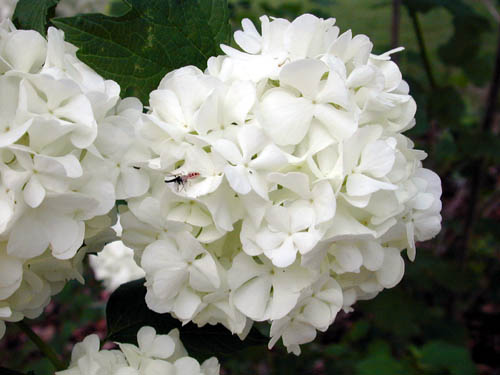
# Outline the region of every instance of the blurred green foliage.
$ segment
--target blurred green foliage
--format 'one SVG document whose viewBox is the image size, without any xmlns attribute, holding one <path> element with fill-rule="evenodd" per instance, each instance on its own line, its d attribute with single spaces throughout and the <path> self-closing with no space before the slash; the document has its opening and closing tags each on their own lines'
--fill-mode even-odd
<svg viewBox="0 0 500 375">
<path fill-rule="evenodd" d="M 302 346 L 303 354 L 299 357 L 288 355 L 280 343 L 270 352 L 265 346 L 251 347 L 222 360 L 223 374 L 262 375 L 324 374 L 353 375 L 489 375 L 500 374 L 500 263 L 499 232 L 500 202 L 498 163 L 500 158 L 499 123 L 498 112 L 488 127 L 482 126 L 495 59 L 498 23 L 494 13 L 500 11 L 500 0 L 402 0 L 399 41 L 406 49 L 397 55 L 398 63 L 418 105 L 417 126 L 407 133 L 416 143 L 417 148 L 425 150 L 430 155 L 423 164 L 439 173 L 443 183 L 443 229 L 437 238 L 420 245 L 415 263 L 408 262 L 405 277 L 396 288 L 382 292 L 375 300 L 356 303 L 354 312 L 347 314 L 341 313 L 327 332 L 319 335 L 313 343 Z M 367 34 L 374 43 L 374 53 L 381 53 L 391 48 L 392 0 L 229 0 L 233 29 L 238 29 L 242 18 L 250 18 L 257 25 L 261 14 L 292 19 L 303 13 L 311 13 L 324 18 L 335 17 L 342 32 L 351 28 L 354 34 Z M 98 287 L 92 280 L 85 288 L 72 283 L 56 298 L 55 318 L 48 314 L 33 324 L 45 325 L 52 319 L 58 333 L 54 335 L 51 344 L 68 359 L 72 343 L 97 329 L 95 323 L 103 320 L 104 302 L 94 302 Z M 50 373 L 51 367 L 34 353 L 30 343 L 21 343 L 24 347 L 17 358 L 6 358 L 0 352 L 0 363 L 5 360 L 11 368 L 35 370 L 37 374 Z M 416 18 L 428 53 L 429 72 L 424 66 L 425 59 L 414 28 Z M 9 328 L 10 345 L 17 345 L 15 328 Z M 471 200 L 476 205 L 476 212 L 470 213 Z M 473 176 L 481 170 L 479 184 Z M 259 330 L 264 331 L 269 328 L 257 324 Z M 114 13 L 119 14 L 124 9 L 115 8 Z"/>
</svg>

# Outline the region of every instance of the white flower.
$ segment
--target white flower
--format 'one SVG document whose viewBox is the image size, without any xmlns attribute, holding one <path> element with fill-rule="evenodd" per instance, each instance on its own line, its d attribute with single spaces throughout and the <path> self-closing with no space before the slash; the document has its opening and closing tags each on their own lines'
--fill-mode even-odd
<svg viewBox="0 0 500 375">
<path fill-rule="evenodd" d="M 9 256 L 1 246 L 0 251 L 0 301 L 4 300 L 12 295 L 19 287 L 21 285 L 23 273 L 23 261 L 15 257 Z"/>
<path fill-rule="evenodd" d="M 107 245 L 96 255 L 91 255 L 89 258 L 89 262 L 94 271 L 97 280 L 102 280 L 106 289 L 112 291 L 122 284 L 134 280 L 144 277 L 144 271 L 135 263 L 134 258 L 133 250 L 127 247 L 120 241 L 116 241 Z"/>
<path fill-rule="evenodd" d="M 269 90 L 263 96 L 259 108 L 259 118 L 263 127 L 278 145 L 298 144 L 306 135 L 313 121 L 317 121 L 328 130 L 335 139 L 342 140 L 352 136 L 357 128 L 357 113 L 351 109 L 349 94 L 344 82 L 337 72 L 330 69 L 323 61 L 313 60 L 298 60 L 283 66 L 279 77 L 280 87 Z M 322 79 L 328 73 L 328 79 Z"/>
<path fill-rule="evenodd" d="M 124 122 L 135 122 L 141 115 L 142 107 L 129 100 L 118 103 L 119 87 L 115 82 L 106 81 L 76 57 L 76 47 L 64 41 L 64 33 L 53 28 L 48 29 L 48 41 L 35 31 L 16 30 L 10 20 L 0 23 L 0 255 L 2 267 L 0 285 L 1 330 L 5 330 L 3 321 L 16 321 L 39 316 L 54 294 L 59 293 L 69 279 L 83 280 L 80 270 L 83 256 L 86 250 L 79 250 L 86 239 L 88 250 L 97 243 L 99 238 L 109 237 L 112 220 L 106 215 L 115 205 L 115 190 L 120 176 L 113 176 L 115 165 L 104 159 L 115 157 L 109 146 L 100 144 L 102 150 L 97 150 L 95 143 L 98 135 L 98 124 L 108 123 L 119 117 Z M 147 186 L 125 194 L 143 194 Z M 94 168 L 96 158 L 102 162 L 99 168 Z"/>
<path fill-rule="evenodd" d="M 66 370 L 57 372 L 58 375 L 91 375 L 114 374 L 121 368 L 125 367 L 127 364 L 125 357 L 121 352 L 116 350 L 110 351 L 99 351 L 99 337 L 95 334 L 88 336 L 80 343 L 77 343 L 73 349 L 70 368 Z"/>
<path fill-rule="evenodd" d="M 299 345 L 312 341 L 316 336 L 316 330 L 326 331 L 335 318 L 337 314 L 343 306 L 343 299 L 342 290 L 339 284 L 333 278 L 323 276 L 310 287 L 303 292 L 301 298 L 296 307 L 292 312 L 285 317 L 274 321 L 271 326 L 269 348 L 271 349 L 281 336 L 283 339 L 283 343 L 287 348 L 288 352 L 292 352 L 297 355 L 301 353 Z"/>
<path fill-rule="evenodd" d="M 56 375 L 153 375 L 159 374 L 174 375 L 219 375 L 220 365 L 215 357 L 208 359 L 200 366 L 199 362 L 188 355 L 179 338 L 179 333 L 177 329 L 170 331 L 168 335 L 157 335 L 154 328 L 146 326 L 140 329 L 137 334 L 138 347 L 132 344 L 118 343 L 120 350 L 99 350 L 99 338 L 95 334 L 86 337 L 82 342 L 75 345 L 72 352 L 71 364 L 67 370 L 56 372 Z"/>
<path fill-rule="evenodd" d="M 220 139 L 214 142 L 214 147 L 215 151 L 221 154 L 229 163 L 224 169 L 224 173 L 232 189 L 236 192 L 244 195 L 249 193 L 252 189 L 264 199 L 268 199 L 268 188 L 266 178 L 266 172 L 273 171 L 285 165 L 287 161 L 285 156 L 281 150 L 275 145 L 267 140 L 262 130 L 255 126 L 251 125 L 246 125 L 240 129 L 237 135 L 237 144 L 225 139 Z"/>
<path fill-rule="evenodd" d="M 269 262 L 265 260 L 259 260 L 260 264 L 244 253 L 240 253 L 236 256 L 228 273 L 228 284 L 232 291 L 231 299 L 237 309 L 250 318 L 257 321 L 280 319 L 294 308 L 300 296 L 301 291 L 311 283 L 312 273 L 296 265 L 286 268 L 276 268 Z"/>
<path fill-rule="evenodd" d="M 146 298 L 149 307 L 155 311 L 163 313 L 173 311 L 180 319 L 187 320 L 191 319 L 201 303 L 201 298 L 197 293 L 214 291 L 220 286 L 220 280 L 216 265 L 210 254 L 188 233 L 178 233 L 174 237 L 157 241 L 146 247 L 142 257 L 141 264 L 146 273 L 146 285 L 150 286 Z"/>
<path fill-rule="evenodd" d="M 147 191 L 128 200 L 128 209 L 122 208 L 123 241 L 136 252 L 146 273 L 147 304 L 157 312 L 170 312 L 184 323 L 220 324 L 244 338 L 254 321 L 271 322 L 271 347 L 281 336 L 288 350 L 300 354 L 299 346 L 314 339 L 317 330 L 325 331 L 341 308 L 349 312 L 356 300 L 373 298 L 385 288 L 393 288 L 404 275 L 403 249 L 413 261 L 416 242 L 434 237 L 440 229 L 440 179 L 421 165 L 426 155 L 401 133 L 413 126 L 416 107 L 399 69 L 390 56 L 401 48 L 378 56 L 371 54 L 372 44 L 366 35 L 353 36 L 350 29 L 341 35 L 334 19 L 326 20 L 307 14 L 290 21 L 262 16 L 260 34 L 250 20 L 242 20 L 243 29 L 233 37 L 242 50 L 221 46 L 226 55 L 210 58 L 204 73 L 191 66 L 168 73 L 150 97 L 149 113 L 129 123 L 135 128 L 141 152 L 122 157 L 149 181 Z M 96 140 L 112 150 L 112 130 Z M 199 372 L 199 367 L 186 361 L 186 371 Z M 3 221 L 10 222 L 15 210 L 11 209 Z M 112 159 L 111 152 L 99 151 Z"/>
</svg>

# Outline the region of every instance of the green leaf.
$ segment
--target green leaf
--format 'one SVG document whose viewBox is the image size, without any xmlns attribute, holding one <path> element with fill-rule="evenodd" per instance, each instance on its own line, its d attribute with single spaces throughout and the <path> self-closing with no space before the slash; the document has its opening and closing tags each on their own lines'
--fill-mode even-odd
<svg viewBox="0 0 500 375">
<path fill-rule="evenodd" d="M 428 106 L 431 119 L 432 118 L 438 120 L 440 128 L 455 128 L 459 126 L 464 113 L 465 104 L 460 93 L 454 88 L 449 86 L 434 89 L 429 95 L 428 99 L 429 101 Z"/>
<path fill-rule="evenodd" d="M 482 34 L 492 29 L 490 22 L 487 18 L 476 12 L 474 8 L 462 0 L 404 0 L 403 4 L 411 11 L 425 13 L 435 8 L 441 7 L 447 10 L 453 17 L 454 32 L 452 36 L 445 45 L 441 46 L 439 50 L 439 55 L 444 63 L 462 68 L 465 63 L 475 60 L 479 52 L 481 45 L 480 39 Z"/>
<path fill-rule="evenodd" d="M 441 341 L 433 341 L 424 345 L 420 352 L 420 362 L 424 365 L 442 373 L 447 369 L 451 375 L 473 375 L 477 373 L 475 365 L 471 358 L 468 350 L 464 347 L 454 345 Z"/>
<path fill-rule="evenodd" d="M 55 16 L 55 9 L 60 0 L 19 0 L 16 7 L 12 19 L 17 28 L 22 29 L 30 29 L 35 30 L 44 36 L 46 36 L 46 31 L 49 24 L 49 19 Z"/>
<path fill-rule="evenodd" d="M 389 346 L 383 342 L 374 342 L 371 346 L 368 355 L 356 365 L 356 375 L 404 375 L 408 374 L 403 365 L 396 359 L 392 357 Z"/>
<path fill-rule="evenodd" d="M 407 339 L 419 335 L 421 331 L 420 324 L 427 318 L 426 314 L 426 308 L 420 301 L 416 300 L 412 296 L 404 292 L 401 287 L 398 288 L 386 290 L 378 295 L 375 299 L 368 301 L 363 301 L 358 304 L 358 309 L 372 315 L 373 323 L 375 327 L 383 332 L 387 337 L 391 337 L 399 339 Z"/>
<path fill-rule="evenodd" d="M 89 14 L 66 18 L 56 18 L 51 21 L 59 28 L 65 31 L 66 40 L 79 47 L 78 57 L 105 78 L 114 80 L 119 83 L 122 89 L 122 95 L 128 96 L 133 95 L 139 97 L 144 104 L 148 103 L 149 93 L 157 88 L 160 81 L 168 72 L 186 65 L 194 65 L 204 70 L 208 58 L 217 54 L 221 43 L 229 43 L 230 39 L 229 11 L 226 0 L 125 0 L 130 7 L 129 11 L 122 16 L 114 17 L 97 14 Z"/>
<path fill-rule="evenodd" d="M 266 344 L 267 339 L 255 329 L 252 329 L 244 341 L 240 340 L 237 335 L 232 335 L 230 331 L 221 325 L 206 325 L 200 328 L 192 323 L 184 325 L 169 314 L 159 314 L 149 310 L 145 302 L 146 289 L 144 285 L 144 278 L 121 285 L 110 297 L 106 309 L 108 332 L 108 338 L 113 341 L 137 344 L 136 336 L 139 329 L 144 326 L 151 326 L 155 328 L 158 334 L 166 334 L 175 328 L 179 328 L 181 340 L 191 356 L 201 360 L 214 356 L 226 356 L 250 346 Z"/>
<path fill-rule="evenodd" d="M 459 139 L 458 146 L 463 155 L 474 159 L 485 158 L 496 163 L 500 162 L 500 154 L 498 150 L 500 149 L 500 138 L 488 136 L 483 133 L 467 131 L 462 133 Z"/>
</svg>

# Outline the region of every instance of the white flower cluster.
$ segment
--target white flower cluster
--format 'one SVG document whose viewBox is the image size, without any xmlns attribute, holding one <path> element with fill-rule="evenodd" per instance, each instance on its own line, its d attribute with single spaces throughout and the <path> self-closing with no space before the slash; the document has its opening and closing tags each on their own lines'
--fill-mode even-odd
<svg viewBox="0 0 500 375">
<path fill-rule="evenodd" d="M 123 196 L 123 179 L 127 178 L 127 168 L 113 161 L 120 158 L 121 142 L 127 142 L 126 136 L 111 145 L 101 139 L 114 131 L 115 124 L 120 124 L 122 133 L 126 133 L 142 112 L 142 106 L 137 99 L 119 100 L 120 87 L 114 82 L 105 80 L 76 58 L 76 47 L 65 42 L 63 32 L 49 28 L 47 40 L 35 31 L 17 30 L 7 19 L 0 26 L 0 338 L 5 330 L 4 321 L 20 321 L 24 316 L 32 318 L 39 315 L 51 296 L 61 290 L 65 280 L 75 278 L 83 282 L 78 269 L 85 250 L 79 250 L 85 241 L 86 246 L 99 240 L 107 240 L 111 233 L 112 217 L 107 215 L 114 206 L 116 197 Z M 132 176 L 136 170 L 130 167 Z M 98 137 L 98 128 L 103 131 Z"/>
<path fill-rule="evenodd" d="M 222 45 L 225 55 L 211 58 L 205 73 L 194 67 L 185 67 L 169 73 L 150 96 L 150 111 L 137 126 L 142 144 L 147 146 L 135 164 L 137 171 L 147 172 L 150 186 L 146 193 L 128 200 L 128 208 L 122 210 L 123 242 L 134 250 L 146 273 L 147 305 L 156 312 L 172 314 L 183 322 L 193 321 L 199 325 L 220 323 L 243 338 L 254 321 L 271 321 L 271 348 L 280 336 L 290 352 L 300 353 L 299 345 L 314 340 L 317 330 L 325 331 L 342 308 L 348 312 L 356 300 L 374 298 L 382 289 L 394 287 L 404 275 L 404 262 L 400 252 L 405 249 L 411 261 L 415 256 L 415 242 L 430 239 L 440 231 L 441 188 L 439 176 L 421 166 L 426 153 L 413 149 L 413 143 L 401 133 L 413 126 L 416 106 L 397 66 L 389 57 L 394 50 L 378 56 L 371 54 L 372 44 L 365 35 L 352 36 L 351 31 L 340 34 L 333 18 L 325 20 L 307 14 L 293 20 L 261 18 L 261 34 L 249 20 L 243 20 L 243 30 L 235 33 L 234 38 L 243 51 Z"/>
<path fill-rule="evenodd" d="M 120 350 L 99 350 L 100 345 L 98 336 L 94 334 L 87 337 L 80 343 L 76 344 L 72 352 L 71 364 L 67 370 L 56 372 L 56 375 L 155 375 L 161 374 L 170 375 L 219 375 L 220 366 L 215 356 L 200 364 L 196 359 L 189 357 L 179 337 L 179 332 L 176 328 L 167 335 L 157 335 L 153 327 L 143 327 L 138 332 L 137 337 L 138 347 L 131 344 L 118 343 Z"/>
<path fill-rule="evenodd" d="M 116 241 L 106 245 L 98 254 L 89 256 L 89 263 L 93 270 L 97 280 L 102 280 L 105 289 L 111 292 L 123 284 L 144 277 L 144 272 L 137 264 L 134 259 L 134 254 L 133 250 L 125 246 L 122 241 Z"/>
</svg>

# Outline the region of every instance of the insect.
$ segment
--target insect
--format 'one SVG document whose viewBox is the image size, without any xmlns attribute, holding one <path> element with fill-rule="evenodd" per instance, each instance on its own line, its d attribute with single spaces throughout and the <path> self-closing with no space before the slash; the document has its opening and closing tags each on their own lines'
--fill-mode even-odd
<svg viewBox="0 0 500 375">
<path fill-rule="evenodd" d="M 172 178 L 168 179 L 169 178 L 164 179 L 165 183 L 174 183 L 179 191 L 180 190 L 181 190 L 189 180 L 196 178 L 200 176 L 200 173 L 196 172 L 190 172 L 186 174 L 184 174 L 172 175 Z"/>
</svg>

